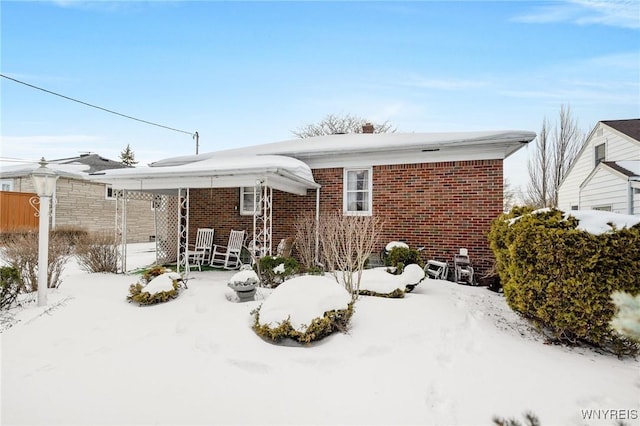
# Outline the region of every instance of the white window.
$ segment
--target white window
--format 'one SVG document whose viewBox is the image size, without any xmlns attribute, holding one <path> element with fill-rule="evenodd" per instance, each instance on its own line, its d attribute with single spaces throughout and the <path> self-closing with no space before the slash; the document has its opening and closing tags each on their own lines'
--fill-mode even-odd
<svg viewBox="0 0 640 426">
<path fill-rule="evenodd" d="M 610 205 L 604 205 L 600 206 L 596 206 L 592 208 L 594 210 L 610 212 L 612 211 L 612 206 Z"/>
<path fill-rule="evenodd" d="M 261 213 L 261 192 L 259 187 L 240 187 L 240 215 L 254 215 L 254 212 Z M 257 206 L 253 204 L 257 202 Z"/>
<path fill-rule="evenodd" d="M 112 187 L 111 185 L 106 185 L 105 188 L 105 198 L 108 200 L 115 200 L 116 196 L 115 192 Z"/>
<path fill-rule="evenodd" d="M 0 180 L 0 190 L 5 191 L 13 191 L 13 181 L 8 179 L 6 180 Z"/>
<path fill-rule="evenodd" d="M 595 166 L 596 166 L 601 162 L 605 160 L 606 153 L 605 152 L 605 144 L 604 143 L 597 145 L 594 150 L 595 152 Z"/>
<path fill-rule="evenodd" d="M 343 211 L 345 215 L 372 215 L 372 168 L 364 169 L 344 169 L 343 186 L 344 190 L 343 197 Z"/>
</svg>

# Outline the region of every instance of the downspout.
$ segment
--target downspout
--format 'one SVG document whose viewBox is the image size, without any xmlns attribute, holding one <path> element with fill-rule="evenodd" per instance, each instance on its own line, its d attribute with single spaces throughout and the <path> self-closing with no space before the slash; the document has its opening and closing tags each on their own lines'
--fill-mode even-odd
<svg viewBox="0 0 640 426">
<path fill-rule="evenodd" d="M 632 181 L 630 177 L 628 180 L 628 206 L 627 210 L 629 215 L 633 215 L 634 213 L 634 189 L 632 186 Z"/>
<path fill-rule="evenodd" d="M 319 220 L 320 198 L 320 190 L 319 186 L 316 190 L 316 210 L 315 219 L 316 223 L 315 230 L 315 264 L 318 265 L 319 261 Z"/>
</svg>

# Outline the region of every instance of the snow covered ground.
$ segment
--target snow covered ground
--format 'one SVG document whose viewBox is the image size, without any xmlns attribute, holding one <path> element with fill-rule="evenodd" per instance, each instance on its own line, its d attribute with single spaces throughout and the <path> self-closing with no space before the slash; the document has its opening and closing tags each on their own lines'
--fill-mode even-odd
<svg viewBox="0 0 640 426">
<path fill-rule="evenodd" d="M 638 361 L 600 354 L 585 348 L 571 349 L 545 344 L 506 305 L 503 297 L 486 289 L 457 285 L 446 281 L 426 280 L 403 299 L 363 297 L 357 302 L 349 333 L 337 334 L 308 347 L 278 346 L 263 341 L 252 332 L 250 311 L 262 302 L 235 303 L 226 282 L 235 272 L 194 272 L 188 288 L 175 301 L 143 308 L 126 302 L 127 288 L 139 278 L 133 275 L 89 274 L 68 263 L 61 288 L 50 293 L 48 310 L 34 306 L 15 312 L 15 324 L 2 333 L 2 423 L 31 425 L 254 424 L 442 424 L 489 425 L 493 416 L 518 417 L 528 409 L 536 413 L 544 425 L 614 425 L 616 420 L 603 420 L 605 410 L 619 410 L 616 415 L 632 417 L 626 424 L 638 425 L 640 385 Z M 147 265 L 154 259 L 148 245 L 136 245 L 129 250 L 128 267 Z M 269 293 L 259 289 L 258 298 L 263 300 Z M 600 416 L 601 421 L 584 419 L 586 415 Z"/>
</svg>

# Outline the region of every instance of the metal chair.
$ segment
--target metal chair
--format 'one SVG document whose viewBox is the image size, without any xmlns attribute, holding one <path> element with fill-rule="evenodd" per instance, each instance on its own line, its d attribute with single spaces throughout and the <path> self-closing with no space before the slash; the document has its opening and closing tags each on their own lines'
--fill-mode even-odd
<svg viewBox="0 0 640 426">
<path fill-rule="evenodd" d="M 455 254 L 453 259 L 454 267 L 454 278 L 455 282 L 460 283 L 466 283 L 474 286 L 474 271 L 466 248 L 461 248 L 459 254 Z"/>
<path fill-rule="evenodd" d="M 448 275 L 448 266 L 447 262 L 442 262 L 434 260 L 429 260 L 426 265 L 424 269 L 429 278 L 436 279 L 446 280 Z"/>
<path fill-rule="evenodd" d="M 206 262 L 209 263 L 212 250 L 214 238 L 214 228 L 198 228 L 196 236 L 196 240 L 194 244 L 189 246 L 189 248 L 186 253 L 187 255 L 187 262 L 191 265 L 197 266 L 198 270 L 201 271 L 201 265 Z"/>
<path fill-rule="evenodd" d="M 241 259 L 240 257 L 245 236 L 245 231 L 239 231 L 231 230 L 227 246 L 214 245 L 211 256 L 210 263 L 211 266 L 221 266 L 225 269 L 238 269 L 241 265 Z"/>
</svg>

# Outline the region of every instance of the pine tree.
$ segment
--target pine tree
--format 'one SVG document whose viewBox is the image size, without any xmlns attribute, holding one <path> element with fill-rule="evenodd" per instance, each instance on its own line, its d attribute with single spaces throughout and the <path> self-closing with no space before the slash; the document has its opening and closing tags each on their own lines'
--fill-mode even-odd
<svg viewBox="0 0 640 426">
<path fill-rule="evenodd" d="M 132 167 L 139 162 L 135 160 L 135 155 L 129 144 L 128 144 L 126 148 L 120 153 L 120 159 L 122 163 L 128 167 Z"/>
</svg>

